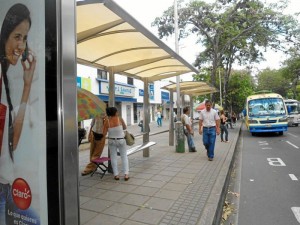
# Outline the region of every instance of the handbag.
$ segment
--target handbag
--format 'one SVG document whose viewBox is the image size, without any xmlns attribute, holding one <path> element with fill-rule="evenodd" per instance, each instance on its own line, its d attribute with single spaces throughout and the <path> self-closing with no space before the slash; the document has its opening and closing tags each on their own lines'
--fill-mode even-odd
<svg viewBox="0 0 300 225">
<path fill-rule="evenodd" d="M 132 146 L 135 142 L 135 138 L 132 134 L 127 131 L 125 131 L 125 137 L 126 143 L 128 146 Z"/>
<path fill-rule="evenodd" d="M 144 126 L 143 125 L 143 120 L 141 120 L 138 125 L 140 127 Z"/>
</svg>

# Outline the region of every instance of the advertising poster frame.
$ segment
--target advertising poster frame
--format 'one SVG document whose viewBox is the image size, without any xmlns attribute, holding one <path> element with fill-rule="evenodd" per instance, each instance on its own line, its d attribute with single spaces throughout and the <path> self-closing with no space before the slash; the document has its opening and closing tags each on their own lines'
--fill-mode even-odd
<svg viewBox="0 0 300 225">
<path fill-rule="evenodd" d="M 76 225 L 80 224 L 79 209 L 79 187 L 78 180 L 79 172 L 77 124 L 76 56 L 76 33 L 75 29 L 76 13 L 76 1 L 48 0 L 0 0 L 1 4 L 0 13 L 0 123 L 0 139 L 1 143 L 0 160 L 0 224 L 10 225 L 17 224 L 38 225 L 57 224 Z"/>
<path fill-rule="evenodd" d="M 79 168 L 78 137 L 77 114 L 76 61 L 76 30 L 75 26 L 76 16 L 76 1 L 68 1 L 58 0 L 54 1 L 50 0 L 45 0 L 46 50 L 46 105 L 47 137 L 47 174 L 48 218 L 49 224 L 80 225 L 79 200 Z"/>
</svg>

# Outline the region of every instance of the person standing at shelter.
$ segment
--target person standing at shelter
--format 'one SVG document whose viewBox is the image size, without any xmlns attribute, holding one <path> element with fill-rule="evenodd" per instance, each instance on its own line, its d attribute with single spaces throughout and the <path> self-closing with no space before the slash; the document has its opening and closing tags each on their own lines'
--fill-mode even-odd
<svg viewBox="0 0 300 225">
<path fill-rule="evenodd" d="M 210 100 L 206 100 L 205 103 L 205 109 L 201 111 L 201 113 L 199 117 L 199 133 L 201 136 L 203 132 L 203 142 L 203 143 L 207 151 L 208 161 L 212 161 L 214 157 L 214 150 L 215 146 L 216 134 L 219 135 L 220 133 L 220 118 L 216 110 L 212 109 L 212 104 Z M 201 129 L 203 125 L 203 131 Z"/>
<path fill-rule="evenodd" d="M 220 113 L 220 120 L 221 136 L 220 134 L 221 138 L 221 142 L 224 142 L 223 136 L 225 132 L 225 143 L 228 143 L 228 131 L 226 125 L 227 117 L 225 115 L 224 110 L 221 110 Z"/>
<path fill-rule="evenodd" d="M 90 146 L 90 161 L 87 165 L 82 173 L 82 177 L 91 173 L 97 168 L 96 164 L 92 163 L 91 161 L 100 157 L 103 151 L 105 144 L 105 138 L 103 135 L 104 122 L 107 118 L 105 114 L 106 113 L 100 113 L 102 114 L 98 115 L 92 120 L 91 125 L 89 136 Z"/>
<path fill-rule="evenodd" d="M 189 152 L 196 152 L 196 151 L 193 138 L 194 132 L 192 126 L 191 120 L 189 116 L 190 112 L 190 108 L 187 106 L 183 108 L 183 114 L 181 118 L 182 124 L 183 122 L 184 130 L 184 134 L 186 135 L 187 139 L 188 146 L 189 150 Z"/>
<path fill-rule="evenodd" d="M 158 127 L 161 127 L 162 125 L 162 115 L 160 111 L 158 110 L 156 115 L 157 117 L 157 121 Z"/>
<path fill-rule="evenodd" d="M 124 132 L 127 128 L 127 127 L 124 121 L 121 117 L 119 117 L 118 111 L 116 107 L 108 107 L 106 110 L 108 118 L 105 122 L 104 127 L 103 134 L 105 137 L 108 132 L 108 145 L 110 152 L 111 159 L 111 163 L 115 180 L 120 180 L 119 175 L 117 157 L 117 150 L 119 150 L 122 162 L 122 166 L 124 175 L 124 179 L 125 181 L 129 180 L 129 166 L 126 146 L 126 142 L 124 136 L 125 136 Z"/>
</svg>

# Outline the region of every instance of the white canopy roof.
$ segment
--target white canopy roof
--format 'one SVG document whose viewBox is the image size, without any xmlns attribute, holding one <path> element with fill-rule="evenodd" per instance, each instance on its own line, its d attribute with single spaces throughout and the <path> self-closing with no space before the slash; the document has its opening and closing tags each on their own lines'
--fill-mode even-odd
<svg viewBox="0 0 300 225">
<path fill-rule="evenodd" d="M 106 70 L 112 69 L 112 72 L 131 76 L 138 79 L 148 79 L 148 81 L 155 81 L 191 72 L 199 73 L 196 69 L 161 41 L 145 28 L 136 20 L 112 0 L 87 0 L 77 2 L 77 59 L 78 63 L 99 68 Z"/>
</svg>

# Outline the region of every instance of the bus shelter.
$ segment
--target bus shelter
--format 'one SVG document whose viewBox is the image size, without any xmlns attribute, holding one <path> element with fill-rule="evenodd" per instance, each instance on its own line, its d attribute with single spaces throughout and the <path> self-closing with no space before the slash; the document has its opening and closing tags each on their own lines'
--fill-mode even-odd
<svg viewBox="0 0 300 225">
<path fill-rule="evenodd" d="M 180 82 L 179 84 L 175 83 L 163 87 L 161 88 L 170 91 L 170 95 L 171 97 L 170 101 L 171 103 L 171 107 L 170 111 L 173 111 L 173 94 L 176 90 L 178 84 L 180 87 L 180 93 L 182 96 L 187 95 L 189 95 L 190 99 L 192 99 L 194 96 L 198 96 L 217 92 L 219 91 L 215 88 L 209 85 L 205 82 L 189 81 L 185 81 L 187 82 Z M 169 140 L 169 145 L 172 146 L 174 145 L 174 129 L 170 129 L 174 127 L 174 123 L 173 114 L 170 118 Z M 193 101 L 191 100 L 190 103 L 190 108 L 193 109 Z M 193 110 L 191 110 L 190 114 L 191 118 L 193 118 Z"/>
<path fill-rule="evenodd" d="M 109 89 L 114 91 L 115 74 L 120 74 L 142 80 L 144 83 L 144 107 L 143 105 L 144 118 L 143 122 L 144 128 L 143 143 L 149 142 L 149 124 L 150 120 L 149 103 L 149 95 L 148 84 L 152 82 L 192 72 L 199 73 L 196 69 L 150 32 L 135 19 L 112 0 L 89 0 L 85 1 L 77 1 L 77 63 L 98 68 L 105 70 L 109 72 Z M 115 92 L 109 91 L 109 106 L 115 106 Z M 142 151 L 144 157 L 149 157 L 149 148 Z"/>
</svg>

